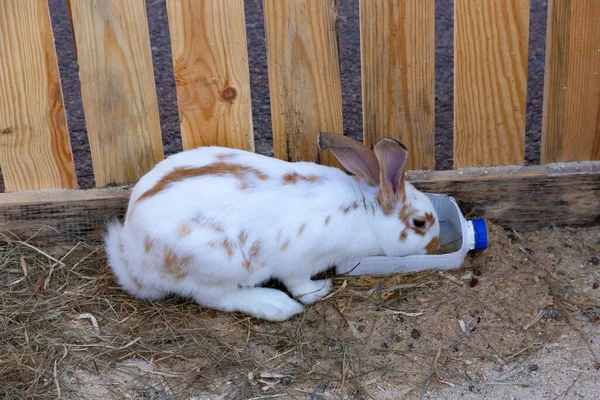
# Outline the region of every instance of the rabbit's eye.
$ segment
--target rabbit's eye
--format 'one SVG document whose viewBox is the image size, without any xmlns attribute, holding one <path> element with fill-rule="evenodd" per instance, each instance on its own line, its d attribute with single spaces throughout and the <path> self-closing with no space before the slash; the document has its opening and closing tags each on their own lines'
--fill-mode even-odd
<svg viewBox="0 0 600 400">
<path fill-rule="evenodd" d="M 421 219 L 413 219 L 413 225 L 417 228 L 424 228 L 426 224 L 426 221 Z"/>
</svg>

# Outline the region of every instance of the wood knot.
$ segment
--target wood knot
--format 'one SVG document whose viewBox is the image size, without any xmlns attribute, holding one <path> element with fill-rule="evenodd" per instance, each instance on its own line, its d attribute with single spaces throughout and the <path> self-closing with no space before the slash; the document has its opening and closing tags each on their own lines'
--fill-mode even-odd
<svg viewBox="0 0 600 400">
<path fill-rule="evenodd" d="M 221 95 L 223 99 L 227 101 L 231 101 L 235 99 L 237 95 L 237 92 L 235 88 L 230 86 L 228 86 L 222 91 Z"/>
</svg>

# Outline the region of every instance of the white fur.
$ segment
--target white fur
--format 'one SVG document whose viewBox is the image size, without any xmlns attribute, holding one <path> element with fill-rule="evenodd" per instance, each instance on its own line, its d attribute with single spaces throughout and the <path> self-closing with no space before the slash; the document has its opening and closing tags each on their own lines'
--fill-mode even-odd
<svg viewBox="0 0 600 400">
<path fill-rule="evenodd" d="M 228 312 L 235 311 L 274 321 L 284 320 L 303 311 L 302 303 L 309 304 L 325 296 L 331 289 L 331 281 L 311 281 L 312 276 L 348 258 L 383 254 L 392 256 L 421 253 L 432 238 L 439 235 L 439 224 L 435 224 L 423 238 L 411 231 L 403 243 L 398 238 L 405 227 L 398 217 L 400 206 L 389 216 L 384 215 L 376 199 L 378 188 L 370 186 L 336 168 L 305 162 L 289 163 L 277 159 L 239 150 L 215 147 L 201 147 L 168 157 L 140 179 L 132 191 L 124 224 L 114 221 L 109 224 L 105 239 L 108 262 L 121 286 L 132 295 L 141 298 L 157 299 L 172 293 L 192 298 L 201 305 Z M 137 202 L 139 198 L 176 167 L 200 167 L 216 162 L 238 164 L 254 168 L 268 177 L 264 181 L 252 172 L 243 173 L 248 188 L 242 189 L 240 179 L 231 175 L 204 175 L 183 180 L 152 196 Z M 435 212 L 429 199 L 406 182 L 407 203 L 420 212 Z M 164 268 L 165 249 L 171 249 L 179 268 L 187 256 L 187 264 L 181 269 L 186 276 L 180 279 Z M 270 278 L 280 279 L 297 301 L 275 289 L 256 287 Z M 284 184 L 283 175 L 294 172 L 306 176 L 314 175 L 320 177 L 315 183 L 299 179 L 295 184 Z M 260 249 L 250 272 L 243 266 L 255 242 L 260 242 Z M 222 243 L 225 239 L 233 246 L 231 257 Z M 248 233 L 244 246 L 238 239 L 242 231 Z M 153 240 L 150 253 L 146 251 L 146 238 Z M 217 155 L 230 154 L 231 159 L 220 160 Z M 190 230 L 181 236 L 182 224 Z M 343 208 L 359 204 L 345 213 Z M 203 216 L 199 223 L 193 222 L 197 216 Z M 217 232 L 215 225 L 221 226 L 224 232 Z"/>
</svg>

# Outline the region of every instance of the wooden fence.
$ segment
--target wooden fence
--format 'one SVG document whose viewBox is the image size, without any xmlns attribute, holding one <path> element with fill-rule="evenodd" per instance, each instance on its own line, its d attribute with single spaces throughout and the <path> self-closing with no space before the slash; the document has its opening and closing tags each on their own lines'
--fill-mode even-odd
<svg viewBox="0 0 600 400">
<path fill-rule="evenodd" d="M 455 0 L 454 171 L 434 171 L 434 53 L 434 0 L 360 0 L 360 24 L 364 141 L 370 145 L 383 136 L 398 138 L 410 148 L 410 169 L 423 171 L 410 175 L 420 189 L 454 195 L 469 215 L 488 218 L 518 229 L 532 229 L 551 224 L 581 226 L 600 222 L 600 97 L 600 0 L 549 0 L 541 166 L 523 167 L 530 0 Z M 131 184 L 164 157 L 144 0 L 69 0 L 86 123 L 97 189 L 78 191 L 47 0 L 0 0 L 0 164 L 7 193 L 0 194 L 0 229 L 26 235 L 45 225 L 54 227 L 47 233 L 57 240 L 98 239 L 108 218 L 124 214 L 128 189 L 106 187 Z M 183 149 L 215 144 L 254 151 L 254 144 L 244 0 L 167 0 L 167 7 Z M 342 97 L 337 26 L 337 0 L 263 0 L 272 114 L 274 157 L 289 160 L 308 160 L 339 166 L 329 155 L 318 151 L 315 138 L 320 131 L 343 133 Z"/>
</svg>

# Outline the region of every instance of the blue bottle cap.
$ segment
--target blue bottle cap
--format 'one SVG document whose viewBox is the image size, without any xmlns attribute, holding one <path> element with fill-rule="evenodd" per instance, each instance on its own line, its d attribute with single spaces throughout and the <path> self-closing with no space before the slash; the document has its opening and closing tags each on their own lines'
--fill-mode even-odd
<svg viewBox="0 0 600 400">
<path fill-rule="evenodd" d="M 475 238 L 475 250 L 483 250 L 487 248 L 488 241 L 487 240 L 487 229 L 486 225 L 485 220 L 481 219 L 475 219 L 471 221 L 473 225 L 474 232 Z"/>
</svg>

